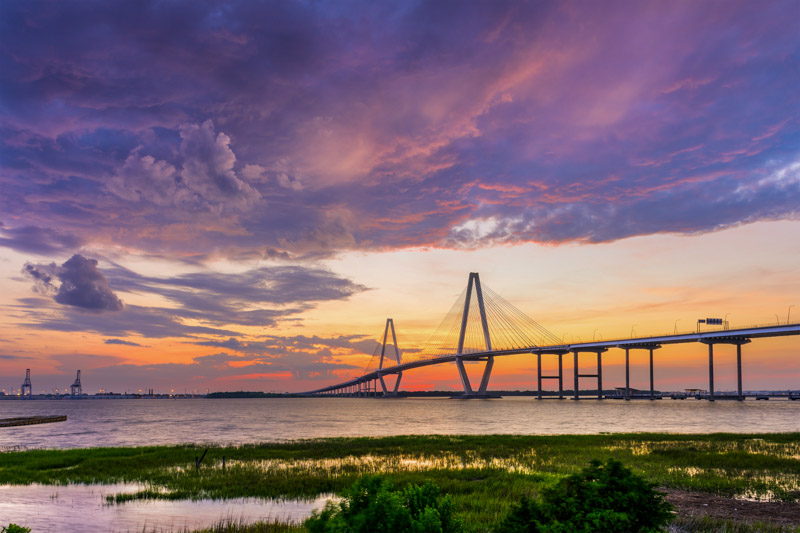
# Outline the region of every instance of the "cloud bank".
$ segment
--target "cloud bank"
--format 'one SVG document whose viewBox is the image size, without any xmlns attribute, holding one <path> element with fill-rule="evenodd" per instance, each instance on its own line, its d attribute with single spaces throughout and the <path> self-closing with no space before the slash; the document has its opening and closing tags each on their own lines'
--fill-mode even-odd
<svg viewBox="0 0 800 533">
<path fill-rule="evenodd" d="M 352 249 L 389 249 L 413 246 L 478 247 L 521 242 L 605 242 L 636 235 L 704 232 L 760 220 L 797 219 L 800 116 L 796 1 L 787 0 L 760 7 L 745 2 L 662 5 L 650 3 L 515 2 L 348 4 L 230 2 L 220 11 L 195 2 L 143 2 L 128 6 L 95 2 L 43 4 L 39 2 L 5 3 L 0 9 L 2 100 L 0 210 L 5 216 L 0 245 L 43 255 L 60 253 L 80 243 L 104 242 L 198 261 L 212 256 L 257 257 L 274 253 L 310 258 Z"/>
</svg>

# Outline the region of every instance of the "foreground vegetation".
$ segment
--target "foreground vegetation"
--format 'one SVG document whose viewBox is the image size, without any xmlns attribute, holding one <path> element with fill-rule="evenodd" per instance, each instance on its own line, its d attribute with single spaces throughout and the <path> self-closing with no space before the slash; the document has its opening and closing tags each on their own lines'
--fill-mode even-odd
<svg viewBox="0 0 800 533">
<path fill-rule="evenodd" d="M 203 455 L 204 448 L 193 445 L 160 447 L 41 450 L 0 453 L 0 484 L 40 484 L 140 482 L 145 488 L 133 494 L 118 494 L 114 499 L 118 502 L 141 498 L 189 499 L 246 497 L 312 497 L 327 493 L 344 493 L 364 474 L 384 474 L 399 488 L 432 480 L 452 501 L 454 510 L 468 531 L 485 531 L 503 517 L 524 497 L 533 497 L 565 476 L 576 473 L 595 459 L 603 461 L 616 459 L 659 487 L 705 492 L 726 496 L 790 501 L 800 499 L 800 434 L 714 434 L 706 435 L 628 434 L 549 436 L 409 436 L 374 438 L 339 438 L 228 447 L 210 447 L 198 469 L 194 458 Z"/>
</svg>

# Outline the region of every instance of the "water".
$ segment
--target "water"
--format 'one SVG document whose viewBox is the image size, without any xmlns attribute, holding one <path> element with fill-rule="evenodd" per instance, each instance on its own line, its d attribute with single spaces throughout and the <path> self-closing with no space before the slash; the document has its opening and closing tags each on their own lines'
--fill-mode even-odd
<svg viewBox="0 0 800 533">
<path fill-rule="evenodd" d="M 147 400 L 0 400 L 0 418 L 8 417 L 67 414 L 66 422 L 0 429 L 0 450 L 14 448 L 62 448 L 112 446 L 135 446 L 188 443 L 236 444 L 338 436 L 383 436 L 405 434 L 579 434 L 610 432 L 670 432 L 679 433 L 800 431 L 800 402 L 780 401 L 730 401 L 664 400 L 656 401 L 538 400 L 528 397 L 511 397 L 497 400 L 401 399 L 312 398 Z M 240 499 L 220 501 L 138 501 L 108 506 L 104 495 L 137 490 L 138 485 L 33 486 L 0 486 L 0 525 L 13 522 L 32 527 L 35 532 L 66 531 L 80 533 L 136 531 L 176 531 L 206 527 L 225 519 L 246 522 L 271 518 L 299 521 L 324 504 L 325 496 L 311 502 Z"/>
<path fill-rule="evenodd" d="M 148 400 L 18 400 L 0 401 L 0 418 L 23 416 L 67 414 L 66 422 L 0 429 L 0 450 L 18 445 L 27 448 L 60 448 L 198 443 L 235 444 L 339 436 L 383 436 L 405 434 L 584 434 L 607 432 L 665 432 L 688 433 L 731 432 L 800 432 L 800 403 L 783 400 L 755 401 L 641 400 L 627 402 L 619 400 L 538 400 L 528 397 L 510 397 L 496 400 L 404 399 L 309 398 Z"/>
<path fill-rule="evenodd" d="M 159 532 L 191 530 L 209 526 L 222 520 L 230 520 L 247 523 L 259 520 L 277 519 L 296 522 L 308 517 L 313 509 L 321 509 L 330 495 L 324 495 L 310 501 L 298 500 L 264 500 L 249 498 L 240 498 L 228 500 L 169 501 L 153 500 L 128 502 L 120 505 L 106 503 L 105 496 L 123 492 L 133 492 L 142 487 L 134 484 L 50 486 L 33 484 L 28 486 L 0 486 L 0 525 L 7 525 L 12 522 L 25 525 L 37 533 L 59 532 L 82 533 L 111 532 Z"/>
</svg>

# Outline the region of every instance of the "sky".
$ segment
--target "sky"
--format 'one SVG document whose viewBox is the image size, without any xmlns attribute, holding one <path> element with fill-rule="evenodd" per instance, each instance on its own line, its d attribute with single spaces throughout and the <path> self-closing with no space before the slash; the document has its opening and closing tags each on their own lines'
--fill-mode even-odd
<svg viewBox="0 0 800 533">
<path fill-rule="evenodd" d="M 698 317 L 725 317 L 732 327 L 800 320 L 800 43 L 798 2 L 515 1 L 433 2 L 286 1 L 262 2 L 147 1 L 131 2 L 12 0 L 0 3 L 0 388 L 12 393 L 31 369 L 34 392 L 64 390 L 80 368 L 85 391 L 305 391 L 358 376 L 369 363 L 388 317 L 395 321 L 399 346 L 408 357 L 419 353 L 466 286 L 470 272 L 480 272 L 482 283 L 567 343 L 694 330 Z M 757 340 L 744 347 L 745 389 L 800 388 L 800 337 Z M 656 351 L 657 389 L 707 388 L 707 351 L 703 345 L 680 345 Z M 536 362 L 525 355 L 497 359 L 490 389 L 535 389 Z M 404 374 L 403 389 L 459 389 L 455 365 L 441 365 Z M 734 348 L 718 349 L 717 390 L 735 389 Z M 622 386 L 623 351 L 613 349 L 605 357 L 605 385 Z M 647 386 L 646 352 L 633 352 L 632 386 Z"/>
</svg>

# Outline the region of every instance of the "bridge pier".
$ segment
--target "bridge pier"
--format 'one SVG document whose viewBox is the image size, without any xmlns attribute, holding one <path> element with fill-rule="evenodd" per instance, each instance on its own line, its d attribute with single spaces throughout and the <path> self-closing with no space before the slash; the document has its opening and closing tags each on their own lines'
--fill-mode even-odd
<svg viewBox="0 0 800 533">
<path fill-rule="evenodd" d="M 486 359 L 486 363 L 479 387 L 477 391 L 473 389 L 468 375 L 466 371 L 462 355 L 455 358 L 464 393 L 460 398 L 485 398 L 491 396 L 487 391 L 489 381 L 493 367 L 494 357 L 489 355 Z"/>
<path fill-rule="evenodd" d="M 649 400 L 655 400 L 654 385 L 654 358 L 653 351 L 662 347 L 658 344 L 630 344 L 619 346 L 625 350 L 625 388 L 624 399 L 629 402 L 631 398 L 630 393 L 630 350 L 639 349 L 649 350 Z"/>
<path fill-rule="evenodd" d="M 585 350 L 591 352 L 595 352 L 597 356 L 597 374 L 579 374 L 579 354 L 581 350 L 572 350 L 574 357 L 574 395 L 573 400 L 579 400 L 579 378 L 595 378 L 597 381 L 597 398 L 603 400 L 602 377 L 602 353 L 608 350 L 604 348 L 600 349 Z"/>
<path fill-rule="evenodd" d="M 709 392 L 708 401 L 715 401 L 714 376 L 714 357 L 713 346 L 716 344 L 729 344 L 736 345 L 737 351 L 737 400 L 743 401 L 744 397 L 742 387 L 742 368 L 741 364 L 742 352 L 741 346 L 751 342 L 749 338 L 732 336 L 730 337 L 721 337 L 710 339 L 702 339 L 699 341 L 708 345 L 709 365 Z"/>
<path fill-rule="evenodd" d="M 401 357 L 399 351 L 394 324 L 393 319 L 388 317 L 384 332 L 380 358 L 378 369 L 378 380 L 380 381 L 384 397 L 391 396 L 396 397 L 398 393 L 400 383 L 402 376 L 402 372 L 398 372 L 393 390 L 390 395 L 384 379 L 382 371 L 384 367 L 384 362 L 385 358 L 389 332 L 391 331 L 392 341 L 392 346 L 394 350 L 394 355 L 397 365 L 401 365 Z M 376 379 L 375 390 L 375 395 L 377 398 L 377 381 Z"/>
<path fill-rule="evenodd" d="M 477 394 L 472 387 L 464 366 L 463 358 L 465 337 L 467 329 L 471 298 L 473 287 L 476 296 L 482 331 L 486 351 L 491 353 L 492 347 L 483 294 L 478 273 L 470 273 L 461 320 L 461 325 L 456 354 L 456 363 L 464 392 L 459 398 L 488 398 L 487 388 L 494 362 L 494 357 L 490 355 L 486 357 L 486 363 Z"/>
<path fill-rule="evenodd" d="M 542 380 L 558 380 L 558 395 L 559 399 L 563 399 L 563 356 L 568 350 L 557 350 L 553 351 L 537 351 L 537 399 L 542 400 Z M 558 375 L 542 375 L 542 355 L 556 355 L 558 358 Z"/>
<path fill-rule="evenodd" d="M 398 372 L 396 375 L 396 379 L 395 384 L 392 390 L 390 391 L 386 384 L 382 373 L 378 375 L 384 397 L 394 397 L 398 396 L 399 387 L 402 377 L 402 372 Z"/>
</svg>

